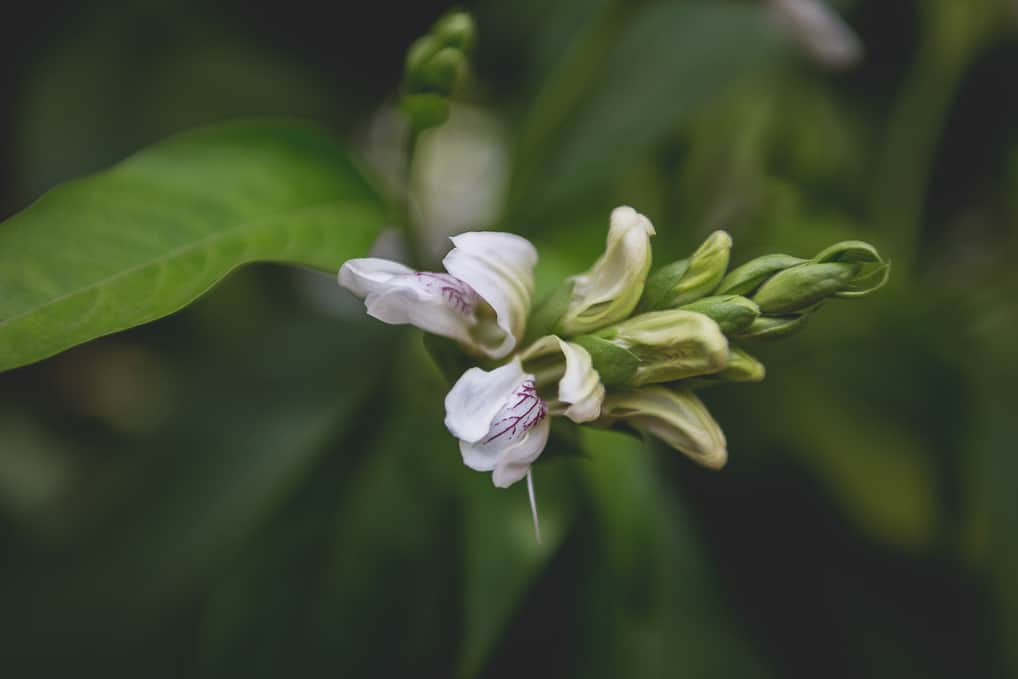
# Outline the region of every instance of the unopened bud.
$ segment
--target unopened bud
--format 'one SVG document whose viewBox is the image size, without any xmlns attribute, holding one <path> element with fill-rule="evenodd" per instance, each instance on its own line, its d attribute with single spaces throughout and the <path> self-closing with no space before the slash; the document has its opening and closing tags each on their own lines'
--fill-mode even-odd
<svg viewBox="0 0 1018 679">
<path fill-rule="evenodd" d="M 703 314 L 681 310 L 669 310 L 643 314 L 596 333 L 595 337 L 623 350 L 637 359 L 638 365 L 625 384 L 632 386 L 674 381 L 694 376 L 718 372 L 726 366 L 728 355 L 728 343 L 718 324 Z M 597 356 L 592 352 L 595 367 L 601 372 Z"/>
<path fill-rule="evenodd" d="M 806 262 L 807 260 L 783 254 L 773 254 L 756 258 L 734 269 L 725 276 L 715 294 L 725 294 L 748 295 L 755 290 L 770 278 L 781 271 Z"/>
<path fill-rule="evenodd" d="M 476 39 L 476 25 L 470 14 L 460 11 L 454 11 L 444 16 L 433 26 L 431 33 L 444 45 L 454 47 L 462 51 L 467 52 L 471 50 Z"/>
<path fill-rule="evenodd" d="M 861 270 L 849 284 L 834 294 L 837 298 L 854 298 L 863 297 L 877 291 L 885 285 L 889 279 L 891 263 L 883 259 L 872 245 L 861 241 L 845 241 L 833 245 L 817 254 L 812 261 L 820 263 L 836 262 L 849 263 L 853 262 L 861 264 Z"/>
<path fill-rule="evenodd" d="M 646 387 L 640 389 L 612 392 L 606 397 L 602 410 L 602 416 L 595 424 L 606 427 L 625 426 L 655 436 L 673 448 L 684 453 L 700 464 L 712 469 L 720 469 L 727 460 L 726 440 L 723 432 L 706 407 L 691 391 L 670 389 L 663 387 Z"/>
<path fill-rule="evenodd" d="M 465 55 L 461 50 L 451 47 L 442 47 L 416 67 L 408 72 L 406 78 L 407 91 L 411 93 L 432 93 L 448 96 L 453 93 L 465 76 L 467 69 L 467 60 Z"/>
<path fill-rule="evenodd" d="M 656 271 L 647 281 L 646 287 L 639 309 L 647 311 L 661 310 L 685 305 L 712 293 L 724 277 L 729 261 L 732 239 L 727 232 L 719 230 L 712 233 L 689 258 L 672 263 Z"/>
<path fill-rule="evenodd" d="M 605 252 L 586 273 L 570 278 L 572 285 L 570 302 L 556 329 L 557 334 L 568 336 L 588 333 L 626 318 L 631 314 L 640 299 L 651 263 L 650 237 L 655 233 L 654 227 L 646 217 L 625 205 L 612 211 Z"/>
<path fill-rule="evenodd" d="M 764 314 L 779 314 L 806 310 L 828 297 L 847 287 L 860 271 L 860 264 L 851 262 L 835 262 L 815 263 L 811 262 L 784 270 L 773 276 L 757 290 L 752 297 Z"/>
<path fill-rule="evenodd" d="M 740 339 L 779 339 L 787 337 L 801 330 L 810 314 L 796 314 L 776 316 L 761 316 L 752 323 L 748 329 L 736 336 Z"/>
<path fill-rule="evenodd" d="M 449 98 L 464 80 L 468 69 L 467 52 L 472 45 L 476 33 L 472 18 L 463 12 L 452 12 L 441 19 L 434 25 L 429 33 L 413 42 L 407 52 L 404 73 L 403 95 L 399 106 L 407 115 L 413 127 L 419 131 L 439 125 L 447 120 L 449 113 Z"/>
<path fill-rule="evenodd" d="M 760 310 L 756 303 L 749 299 L 738 295 L 723 295 L 706 297 L 682 307 L 683 310 L 692 311 L 704 314 L 716 322 L 725 335 L 734 335 L 747 329 L 760 315 Z"/>
<path fill-rule="evenodd" d="M 743 350 L 736 347 L 731 347 L 727 367 L 717 375 L 719 379 L 731 382 L 760 382 L 766 377 L 766 368 L 760 361 Z"/>
</svg>

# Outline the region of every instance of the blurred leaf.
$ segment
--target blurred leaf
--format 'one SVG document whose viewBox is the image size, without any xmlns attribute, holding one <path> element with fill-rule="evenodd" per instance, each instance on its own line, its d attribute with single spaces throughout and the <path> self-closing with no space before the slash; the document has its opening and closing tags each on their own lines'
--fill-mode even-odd
<svg viewBox="0 0 1018 679">
<path fill-rule="evenodd" d="M 513 179 L 512 207 L 526 214 L 563 203 L 604 182 L 616 178 L 653 143 L 725 92 L 737 81 L 773 61 L 777 41 L 775 33 L 764 23 L 760 8 L 705 2 L 649 4 L 627 25 L 617 43 L 605 54 L 590 94 L 578 101 L 570 118 L 557 127 L 534 126 L 539 139 L 524 137 L 519 144 L 525 155 L 517 160 L 521 169 Z M 540 163 L 527 154 L 540 156 Z"/>
<path fill-rule="evenodd" d="M 385 205 L 340 146 L 331 137 L 313 128 L 288 122 L 250 121 L 212 127 L 176 137 L 134 156 L 110 170 L 55 189 L 26 210 L 0 225 L 0 370 L 31 363 L 82 342 L 159 318 L 182 308 L 239 265 L 259 260 L 297 263 L 334 271 L 344 259 L 365 253 L 386 217 Z"/>
<path fill-rule="evenodd" d="M 574 457 L 555 464 L 537 464 L 533 470 L 542 537 L 542 544 L 536 542 L 529 506 L 525 481 L 518 483 L 508 489 L 499 489 L 492 486 L 489 478 L 467 470 L 460 474 L 461 505 L 463 533 L 462 558 L 463 635 L 459 663 L 459 676 L 465 678 L 477 676 L 508 627 L 513 616 L 563 543 L 577 508 L 579 496 L 575 475 L 577 462 Z"/>
<path fill-rule="evenodd" d="M 0 595 L 4 600 L 3 635 L 16 642 L 4 646 L 2 656 L 7 665 L 54 668 L 129 668 L 174 641 L 172 626 L 230 557 L 300 488 L 332 441 L 344 439 L 356 430 L 364 398 L 375 389 L 387 365 L 379 360 L 392 346 L 367 328 L 337 320 L 303 319 L 292 312 L 263 315 L 262 329 L 243 346 L 233 346 L 230 336 L 211 341 L 205 352 L 193 351 L 173 371 L 178 374 L 177 407 L 163 426 L 130 445 L 137 458 L 137 474 L 122 472 L 122 492 L 99 521 L 81 526 L 76 545 L 13 563 Z M 350 461 L 359 452 L 355 447 L 334 452 Z M 52 644 L 62 648 L 59 656 L 46 655 Z"/>
<path fill-rule="evenodd" d="M 616 433 L 592 432 L 587 438 L 592 455 L 590 464 L 585 466 L 596 511 L 597 530 L 596 552 L 590 560 L 588 574 L 581 584 L 582 658 L 577 676 L 596 678 L 628 676 L 645 678 L 685 676 L 706 678 L 765 677 L 772 674 L 744 634 L 728 604 L 713 566 L 699 539 L 692 518 L 664 485 L 649 449 L 636 440 Z"/>
<path fill-rule="evenodd" d="M 89 3 L 53 37 L 44 58 L 31 59 L 16 101 L 15 118 L 21 174 L 16 189 L 27 198 L 37 196 L 55 185 L 114 164 L 136 150 L 168 136 L 201 125 L 252 115 L 296 116 L 305 119 L 331 120 L 349 113 L 355 104 L 332 87 L 327 77 L 293 51 L 273 50 L 274 42 L 257 38 L 223 16 L 222 9 L 195 2 L 166 3 L 155 0 L 139 0 L 129 3 Z"/>
<path fill-rule="evenodd" d="M 291 504 L 263 531 L 258 531 L 222 574 L 203 617 L 201 663 L 204 676 L 279 676 L 293 670 L 296 657 L 303 668 L 320 668 L 323 676 L 391 676 L 410 666 L 425 675 L 448 676 L 453 612 L 451 601 L 455 556 L 448 476 L 460 464 L 454 442 L 441 425 L 441 387 L 420 356 L 403 353 L 400 362 L 402 376 L 362 429 L 335 442 L 335 454 L 323 462 L 294 495 Z M 346 452 L 360 447 L 353 457 Z"/>
</svg>

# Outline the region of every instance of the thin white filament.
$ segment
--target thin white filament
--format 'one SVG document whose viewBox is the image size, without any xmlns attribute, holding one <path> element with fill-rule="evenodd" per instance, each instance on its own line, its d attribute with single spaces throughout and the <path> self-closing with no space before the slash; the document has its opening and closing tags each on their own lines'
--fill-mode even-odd
<svg viewBox="0 0 1018 679">
<path fill-rule="evenodd" d="M 531 470 L 528 469 L 527 474 L 527 486 L 535 534 L 536 541 L 539 545 L 542 542 L 537 507 Z"/>
</svg>

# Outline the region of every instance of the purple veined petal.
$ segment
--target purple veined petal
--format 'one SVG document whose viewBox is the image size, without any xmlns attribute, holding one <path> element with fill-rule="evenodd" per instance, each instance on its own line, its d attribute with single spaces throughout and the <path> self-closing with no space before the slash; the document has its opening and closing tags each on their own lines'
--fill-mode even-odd
<svg viewBox="0 0 1018 679">
<path fill-rule="evenodd" d="M 524 372 L 518 359 L 489 372 L 476 367 L 467 370 L 452 387 L 445 399 L 446 418 L 445 425 L 453 436 L 468 443 L 477 443 L 487 436 L 496 417 L 513 396 L 521 384 L 532 377 Z"/>
<path fill-rule="evenodd" d="M 474 311 L 481 300 L 476 292 L 467 284 L 446 273 L 417 272 L 399 263 L 377 258 L 351 259 L 343 265 L 339 273 L 340 284 L 364 300 L 367 313 L 378 320 L 393 325 L 410 324 L 427 332 L 456 340 L 465 344 L 473 344 L 471 330 L 478 323 Z"/>
<path fill-rule="evenodd" d="M 494 471 L 493 482 L 497 487 L 506 487 L 524 477 L 531 463 L 539 457 L 547 442 L 550 426 L 546 404 L 538 395 L 531 376 L 526 375 L 524 380 L 515 385 L 509 398 L 490 421 L 488 429 L 481 438 L 473 442 L 461 440 L 460 447 L 464 462 L 467 466 L 480 471 Z"/>
</svg>

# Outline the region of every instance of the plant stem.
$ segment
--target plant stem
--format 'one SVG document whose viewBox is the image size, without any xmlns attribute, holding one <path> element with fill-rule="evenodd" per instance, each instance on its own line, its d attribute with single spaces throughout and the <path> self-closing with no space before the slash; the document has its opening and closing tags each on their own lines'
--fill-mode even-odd
<svg viewBox="0 0 1018 679">
<path fill-rule="evenodd" d="M 414 163 L 418 143 L 420 138 L 421 130 L 411 122 L 408 130 L 405 149 L 406 164 L 405 191 L 400 225 L 404 233 L 409 263 L 413 268 L 422 269 L 427 263 L 423 239 L 414 217 L 413 198 Z"/>
</svg>

